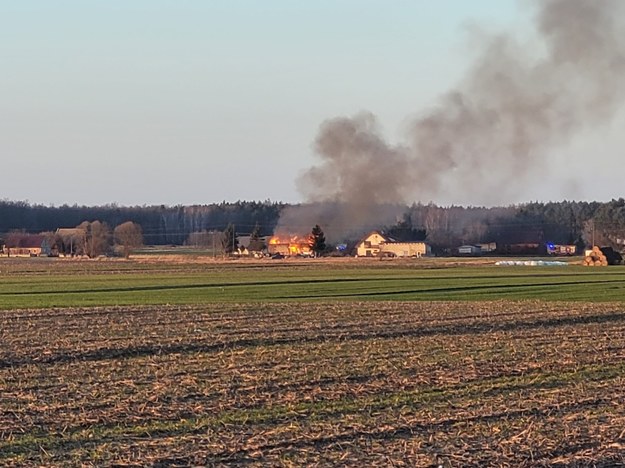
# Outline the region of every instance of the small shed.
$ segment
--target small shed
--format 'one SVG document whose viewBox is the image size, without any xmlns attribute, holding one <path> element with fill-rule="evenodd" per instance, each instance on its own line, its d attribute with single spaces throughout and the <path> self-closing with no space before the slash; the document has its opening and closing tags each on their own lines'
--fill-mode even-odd
<svg viewBox="0 0 625 468">
<path fill-rule="evenodd" d="M 477 256 L 482 254 L 482 249 L 480 246 L 472 245 L 463 245 L 459 247 L 458 248 L 458 254 L 460 255 L 473 256 Z"/>
</svg>

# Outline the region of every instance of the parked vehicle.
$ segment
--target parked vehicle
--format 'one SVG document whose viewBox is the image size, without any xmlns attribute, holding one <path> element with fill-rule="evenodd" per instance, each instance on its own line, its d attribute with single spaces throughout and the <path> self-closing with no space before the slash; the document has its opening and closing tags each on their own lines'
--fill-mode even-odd
<svg viewBox="0 0 625 468">
<path fill-rule="evenodd" d="M 561 245 L 557 244 L 547 243 L 546 246 L 547 250 L 547 254 L 553 256 L 571 256 L 576 254 L 576 245 Z"/>
</svg>

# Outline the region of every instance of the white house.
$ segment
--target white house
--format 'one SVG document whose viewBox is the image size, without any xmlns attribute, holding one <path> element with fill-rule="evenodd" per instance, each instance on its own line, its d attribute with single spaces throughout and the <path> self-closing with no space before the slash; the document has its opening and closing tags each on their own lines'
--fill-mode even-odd
<svg viewBox="0 0 625 468">
<path fill-rule="evenodd" d="M 431 247 L 423 242 L 397 242 L 391 238 L 382 234 L 377 231 L 372 231 L 359 242 L 356 246 L 356 256 L 361 257 L 374 257 L 383 255 L 387 255 L 397 257 L 419 257 L 431 254 Z"/>
<path fill-rule="evenodd" d="M 357 244 L 356 249 L 356 256 L 361 257 L 367 257 L 378 256 L 380 252 L 382 243 L 388 242 L 388 239 L 377 231 L 373 231 L 365 237 Z"/>
</svg>

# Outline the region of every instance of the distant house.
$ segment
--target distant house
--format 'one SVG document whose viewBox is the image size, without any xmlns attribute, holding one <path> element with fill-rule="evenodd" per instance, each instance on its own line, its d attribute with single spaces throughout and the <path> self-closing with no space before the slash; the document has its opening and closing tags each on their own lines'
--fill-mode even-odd
<svg viewBox="0 0 625 468">
<path fill-rule="evenodd" d="M 45 255 L 49 255 L 51 252 L 51 247 L 45 236 L 37 234 L 15 233 L 16 234 L 11 234 L 7 237 L 5 249 L 7 256 L 16 257 L 35 257 Z"/>
<path fill-rule="evenodd" d="M 391 238 L 377 231 L 373 231 L 356 244 L 356 256 L 361 257 L 391 256 L 398 257 L 419 257 L 431 254 L 431 250 L 430 246 L 423 242 L 398 242 Z"/>
<path fill-rule="evenodd" d="M 389 238 L 376 231 L 373 231 L 363 238 L 356 246 L 356 256 L 361 257 L 367 257 L 378 256 L 381 251 L 382 244 L 389 242 Z"/>
<path fill-rule="evenodd" d="M 496 251 L 497 249 L 497 244 L 494 242 L 491 242 L 487 243 L 480 243 L 475 245 L 480 248 L 482 253 L 492 253 Z"/>
</svg>

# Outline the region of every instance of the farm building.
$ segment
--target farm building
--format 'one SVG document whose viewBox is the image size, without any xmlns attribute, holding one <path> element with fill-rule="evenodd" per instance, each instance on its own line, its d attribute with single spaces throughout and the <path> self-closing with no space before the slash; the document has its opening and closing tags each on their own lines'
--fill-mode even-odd
<svg viewBox="0 0 625 468">
<path fill-rule="evenodd" d="M 5 249 L 6 256 L 21 257 L 32 257 L 44 255 L 49 255 L 51 251 L 50 245 L 45 236 L 33 234 L 23 234 L 11 234 L 7 237 Z"/>
<path fill-rule="evenodd" d="M 419 257 L 431 254 L 431 247 L 423 242 L 397 242 L 391 238 L 377 231 L 373 231 L 363 238 L 356 246 L 356 256 L 361 257 L 370 257 L 386 255 L 401 257 Z"/>
<path fill-rule="evenodd" d="M 58 228 L 55 233 L 55 234 L 64 238 L 68 238 L 83 239 L 86 235 L 86 229 L 82 228 Z"/>
<path fill-rule="evenodd" d="M 458 248 L 458 254 L 460 255 L 473 256 L 477 256 L 482 254 L 482 249 L 480 246 L 474 245 L 463 245 L 459 247 Z"/>
<path fill-rule="evenodd" d="M 475 245 L 480 248 L 482 253 L 494 253 L 497 249 L 497 244 L 494 242 L 490 242 L 486 243 L 479 243 Z"/>
<path fill-rule="evenodd" d="M 267 246 L 268 254 L 273 255 L 277 254 L 287 256 L 306 256 L 308 257 L 313 256 L 309 238 L 300 236 L 274 236 L 269 239 Z"/>
</svg>

